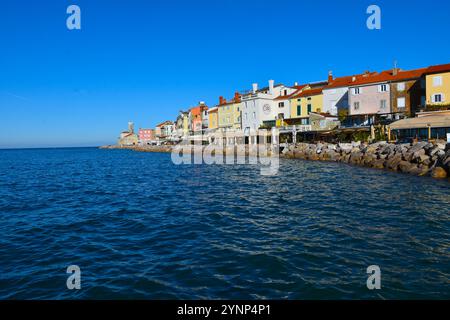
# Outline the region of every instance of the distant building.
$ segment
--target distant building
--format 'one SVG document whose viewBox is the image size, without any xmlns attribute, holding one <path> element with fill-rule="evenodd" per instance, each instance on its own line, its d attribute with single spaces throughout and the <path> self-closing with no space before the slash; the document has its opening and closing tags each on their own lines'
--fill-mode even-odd
<svg viewBox="0 0 450 320">
<path fill-rule="evenodd" d="M 190 129 L 190 122 L 189 120 L 190 116 L 190 112 L 188 111 L 180 111 L 176 121 L 176 135 L 181 138 L 183 137 L 187 137 L 189 135 Z"/>
<path fill-rule="evenodd" d="M 194 107 L 190 109 L 191 119 L 191 129 L 194 134 L 201 134 L 204 130 L 208 128 L 208 120 L 209 122 L 207 110 L 208 112 L 208 106 L 206 106 L 204 102 L 199 102 L 198 106 Z"/>
<path fill-rule="evenodd" d="M 158 141 L 165 141 L 169 139 L 174 131 L 175 127 L 174 123 L 171 121 L 164 121 L 156 126 L 155 129 L 155 136 Z"/>
<path fill-rule="evenodd" d="M 242 128 L 241 123 L 241 116 L 242 110 L 241 112 L 242 107 L 241 98 L 238 92 L 236 92 L 233 99 L 229 101 L 222 97 L 223 96 L 219 97 L 218 112 L 218 127 L 225 130 L 238 130 Z"/>
<path fill-rule="evenodd" d="M 242 127 L 246 136 L 254 135 L 250 132 L 254 132 L 263 126 L 274 127 L 278 118 L 285 118 L 289 116 L 289 107 L 278 103 L 275 99 L 281 96 L 288 96 L 296 91 L 298 89 L 278 84 L 275 85 L 273 80 L 269 80 L 269 86 L 264 88 L 258 89 L 258 83 L 253 83 L 251 91 L 241 95 L 242 105 Z M 252 143 L 256 143 L 256 136 L 249 142 Z"/>
<path fill-rule="evenodd" d="M 213 107 L 215 108 L 210 108 L 208 111 L 208 131 L 213 131 L 217 129 L 218 127 L 218 107 Z"/>
<path fill-rule="evenodd" d="M 155 130 L 153 129 L 144 129 L 140 128 L 138 133 L 139 139 L 139 144 L 144 145 L 148 145 L 156 141 L 155 132 Z"/>
<path fill-rule="evenodd" d="M 134 132 L 134 123 L 129 121 L 128 126 L 128 131 L 123 131 L 120 135 L 119 139 L 118 140 L 118 145 L 121 146 L 133 146 L 138 144 L 138 137 Z"/>
</svg>

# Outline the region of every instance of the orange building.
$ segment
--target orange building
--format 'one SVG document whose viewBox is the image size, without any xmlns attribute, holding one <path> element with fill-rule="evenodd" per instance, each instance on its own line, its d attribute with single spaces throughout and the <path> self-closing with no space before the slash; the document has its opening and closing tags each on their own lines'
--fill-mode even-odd
<svg viewBox="0 0 450 320">
<path fill-rule="evenodd" d="M 190 109 L 191 115 L 191 127 L 194 132 L 200 132 L 208 127 L 208 118 L 207 114 L 208 108 L 203 102 L 200 102 L 199 105 Z"/>
</svg>

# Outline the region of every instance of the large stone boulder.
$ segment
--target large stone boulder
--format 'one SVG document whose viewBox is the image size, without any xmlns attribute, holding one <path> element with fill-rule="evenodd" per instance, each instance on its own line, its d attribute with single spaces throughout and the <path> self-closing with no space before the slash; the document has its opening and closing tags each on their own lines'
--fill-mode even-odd
<svg viewBox="0 0 450 320">
<path fill-rule="evenodd" d="M 445 169 L 441 167 L 436 167 L 432 169 L 431 176 L 434 178 L 439 179 L 443 179 L 447 178 L 447 173 Z"/>
<path fill-rule="evenodd" d="M 402 156 L 401 154 L 397 154 L 387 160 L 386 163 L 386 168 L 391 169 L 389 170 L 397 171 L 399 165 L 402 160 Z"/>
</svg>

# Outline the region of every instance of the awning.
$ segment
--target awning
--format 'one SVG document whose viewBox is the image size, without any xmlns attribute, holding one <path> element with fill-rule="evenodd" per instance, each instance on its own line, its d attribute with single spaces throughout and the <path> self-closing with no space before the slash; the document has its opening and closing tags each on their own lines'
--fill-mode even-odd
<svg viewBox="0 0 450 320">
<path fill-rule="evenodd" d="M 428 127 L 435 128 L 446 128 L 446 127 L 450 128 L 450 115 L 429 115 L 431 116 L 426 116 L 415 118 L 409 118 L 397 121 L 390 124 L 390 129 L 395 130 L 407 129 L 411 129 L 428 128 Z"/>
</svg>

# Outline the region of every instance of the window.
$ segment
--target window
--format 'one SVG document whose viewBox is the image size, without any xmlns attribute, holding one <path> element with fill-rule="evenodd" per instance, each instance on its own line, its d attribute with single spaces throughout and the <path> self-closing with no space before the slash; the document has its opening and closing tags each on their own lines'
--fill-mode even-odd
<svg viewBox="0 0 450 320">
<path fill-rule="evenodd" d="M 353 94 L 355 95 L 359 95 L 361 91 L 360 88 L 353 88 Z"/>
<path fill-rule="evenodd" d="M 359 110 L 360 107 L 360 103 L 358 102 L 354 102 L 354 110 Z"/>
<path fill-rule="evenodd" d="M 284 90 L 284 95 L 287 95 L 287 90 Z"/>
<path fill-rule="evenodd" d="M 439 103 L 443 101 L 443 97 L 442 94 L 436 94 L 432 96 L 432 102 L 437 103 Z"/>
<path fill-rule="evenodd" d="M 403 97 L 401 97 L 397 99 L 397 107 L 400 108 L 405 108 L 406 104 L 405 98 Z"/>
<path fill-rule="evenodd" d="M 307 100 L 310 101 L 311 101 L 311 97 L 308 97 Z"/>
<path fill-rule="evenodd" d="M 296 102 L 301 102 L 301 98 L 300 98 L 296 100 L 298 101 Z"/>
<path fill-rule="evenodd" d="M 297 107 L 297 115 L 300 116 L 301 114 L 301 107 L 299 104 Z"/>
<path fill-rule="evenodd" d="M 245 117 L 244 117 L 246 121 L 248 120 L 248 116 L 246 112 L 245 115 Z"/>
<path fill-rule="evenodd" d="M 312 106 L 313 105 L 309 104 L 307 106 L 307 113 L 310 114 L 308 113 L 312 112 Z"/>
<path fill-rule="evenodd" d="M 381 100 L 380 103 L 380 108 L 381 110 L 385 110 L 386 108 L 386 100 Z"/>
<path fill-rule="evenodd" d="M 256 119 L 256 114 L 257 113 L 253 112 L 253 119 Z"/>
<path fill-rule="evenodd" d="M 397 90 L 400 91 L 400 92 L 405 90 L 405 83 L 403 82 L 399 83 L 397 85 Z"/>
<path fill-rule="evenodd" d="M 280 102 L 279 104 L 279 108 L 283 108 L 284 106 L 284 102 Z"/>
<path fill-rule="evenodd" d="M 383 84 L 379 86 L 379 92 L 387 92 L 388 90 L 388 88 L 386 84 Z"/>
<path fill-rule="evenodd" d="M 433 86 L 435 87 L 442 86 L 442 76 L 437 76 L 433 77 Z"/>
</svg>

